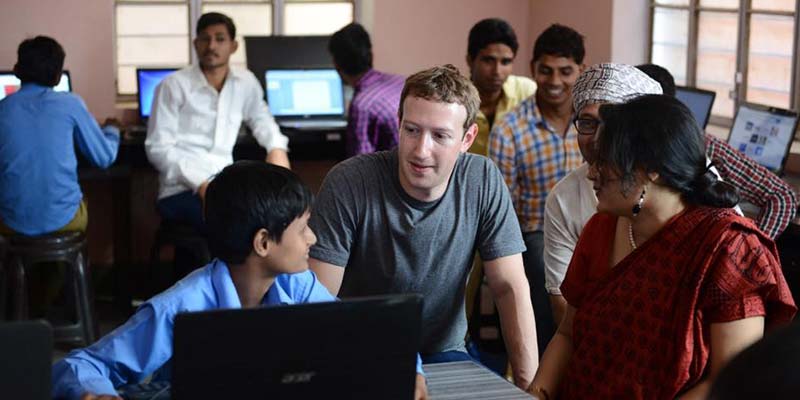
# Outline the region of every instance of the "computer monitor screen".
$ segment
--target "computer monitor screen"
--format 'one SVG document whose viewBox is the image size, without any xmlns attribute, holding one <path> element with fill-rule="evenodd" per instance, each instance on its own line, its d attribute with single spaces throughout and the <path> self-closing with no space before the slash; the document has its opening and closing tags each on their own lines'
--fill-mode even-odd
<svg viewBox="0 0 800 400">
<path fill-rule="evenodd" d="M 343 115 L 344 111 L 343 89 L 341 80 L 335 69 L 282 69 L 280 70 L 266 70 L 265 75 L 267 100 L 272 114 L 277 117 L 296 116 L 328 116 Z"/>
<path fill-rule="evenodd" d="M 762 165 L 776 173 L 781 173 L 792 142 L 797 125 L 797 114 L 786 110 L 750 104 L 745 104 L 739 107 L 728 141 L 729 144 Z"/>
<path fill-rule="evenodd" d="M 17 91 L 21 87 L 21 82 L 12 71 L 0 71 L 0 100 Z M 59 84 L 54 87 L 54 91 L 65 92 L 71 92 L 71 81 L 69 73 L 67 70 L 62 72 L 62 76 Z"/>
<path fill-rule="evenodd" d="M 715 98 L 716 93 L 712 91 L 683 87 L 676 87 L 676 97 L 685 105 L 690 109 L 701 128 L 705 128 L 707 124 Z"/>
<path fill-rule="evenodd" d="M 158 69 L 137 69 L 137 78 L 138 102 L 140 118 L 148 118 L 151 114 L 153 99 L 156 87 L 165 77 L 176 71 L 176 68 L 162 68 Z"/>
</svg>

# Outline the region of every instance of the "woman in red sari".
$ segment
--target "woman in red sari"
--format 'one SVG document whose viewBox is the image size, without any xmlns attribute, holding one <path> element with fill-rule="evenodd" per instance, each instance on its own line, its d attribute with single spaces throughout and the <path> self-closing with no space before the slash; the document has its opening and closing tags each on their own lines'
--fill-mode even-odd
<svg viewBox="0 0 800 400">
<path fill-rule="evenodd" d="M 761 337 L 765 327 L 790 321 L 797 310 L 784 280 L 774 243 L 749 220 L 730 210 L 739 200 L 735 188 L 718 180 L 706 165 L 702 132 L 686 107 L 672 97 L 650 95 L 617 105 L 604 105 L 599 109 L 602 122 L 597 138 L 596 159 L 589 172 L 598 200 L 598 213 L 587 223 L 580 237 L 561 289 L 569 305 L 557 333 L 548 346 L 529 392 L 545 399 L 704 399 L 715 375 L 732 356 Z"/>
</svg>

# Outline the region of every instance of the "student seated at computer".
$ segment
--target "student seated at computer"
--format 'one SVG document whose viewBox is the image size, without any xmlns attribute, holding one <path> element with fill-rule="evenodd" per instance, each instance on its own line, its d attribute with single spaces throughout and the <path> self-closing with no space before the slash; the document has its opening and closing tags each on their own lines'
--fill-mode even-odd
<svg viewBox="0 0 800 400">
<path fill-rule="evenodd" d="M 92 164 L 104 169 L 112 164 L 116 157 L 119 141 L 119 131 L 115 120 L 108 120 L 102 130 L 79 96 L 74 94 L 57 92 L 52 89 L 60 82 L 66 52 L 56 40 L 44 35 L 22 41 L 18 48 L 18 59 L 13 71 L 21 82 L 21 89 L 0 101 L 0 234 L 39 235 L 59 231 L 85 231 L 88 220 L 87 210 L 78 181 L 75 145 Z"/>
<path fill-rule="evenodd" d="M 354 94 L 348 110 L 348 123 L 345 138 L 345 151 L 347 157 L 384 150 L 390 150 L 398 145 L 398 123 L 397 112 L 404 83 L 404 77 L 385 73 L 373 69 L 371 43 L 369 35 L 360 24 L 351 23 L 333 34 L 329 41 L 328 48 L 336 68 L 344 83 L 354 88 Z"/>
<path fill-rule="evenodd" d="M 308 269 L 308 250 L 316 241 L 316 236 L 307 224 L 313 195 L 294 173 L 282 167 L 254 161 L 241 161 L 225 168 L 209 185 L 205 202 L 205 215 L 211 249 L 220 257 L 192 273 L 167 290 L 144 303 L 126 323 L 91 346 L 74 351 L 53 366 L 53 397 L 75 399 L 87 395 L 117 395 L 115 389 L 125 384 L 136 383 L 151 375 L 157 381 L 170 379 L 174 319 L 178 313 L 219 309 L 255 308 L 259 306 L 331 301 L 336 300 Z M 424 378 L 418 374 L 417 384 L 418 398 L 423 397 L 425 390 Z M 418 358 L 417 370 L 421 375 L 421 363 Z"/>
<path fill-rule="evenodd" d="M 198 20 L 194 45 L 199 60 L 198 64 L 180 70 L 166 77 L 157 87 L 149 122 L 145 148 L 149 160 L 158 171 L 160 184 L 157 207 L 162 218 L 192 225 L 198 232 L 203 232 L 201 201 L 210 178 L 232 162 L 232 153 L 242 121 L 249 126 L 257 142 L 267 150 L 266 162 L 289 167 L 287 152 L 288 140 L 280 131 L 265 103 L 263 90 L 255 76 L 248 70 L 230 66 L 229 58 L 238 48 L 235 25 L 228 16 L 218 13 L 206 13 Z"/>
</svg>

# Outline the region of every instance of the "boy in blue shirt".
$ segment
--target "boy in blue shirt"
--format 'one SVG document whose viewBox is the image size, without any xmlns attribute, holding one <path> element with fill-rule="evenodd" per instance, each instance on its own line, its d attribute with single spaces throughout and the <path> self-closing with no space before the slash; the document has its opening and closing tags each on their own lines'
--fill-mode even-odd
<svg viewBox="0 0 800 400">
<path fill-rule="evenodd" d="M 225 168 L 208 186 L 205 201 L 205 220 L 208 230 L 210 248 L 218 258 L 187 276 L 172 287 L 144 303 L 127 322 L 91 346 L 74 351 L 53 366 L 53 394 L 54 398 L 83 399 L 118 399 L 115 388 L 140 381 L 153 374 L 153 381 L 169 380 L 174 318 L 178 313 L 222 309 L 250 308 L 259 306 L 331 301 L 336 300 L 308 269 L 308 250 L 317 241 L 314 232 L 307 226 L 312 200 L 311 192 L 294 173 L 282 167 L 255 161 L 240 161 Z M 424 377 L 417 375 L 417 398 L 425 398 Z M 421 374 L 419 359 L 416 370 Z"/>
<path fill-rule="evenodd" d="M 22 83 L 19 90 L 0 101 L 0 234 L 40 235 L 56 231 L 85 231 L 88 219 L 86 208 L 78 181 L 75 145 L 92 164 L 101 168 L 109 167 L 116 158 L 119 141 L 119 131 L 114 120 L 108 119 L 102 130 L 79 96 L 71 93 L 54 92 L 53 88 L 61 79 L 65 53 L 60 44 L 50 37 L 38 36 L 22 42 L 18 48 L 18 59 L 13 71 Z"/>
</svg>

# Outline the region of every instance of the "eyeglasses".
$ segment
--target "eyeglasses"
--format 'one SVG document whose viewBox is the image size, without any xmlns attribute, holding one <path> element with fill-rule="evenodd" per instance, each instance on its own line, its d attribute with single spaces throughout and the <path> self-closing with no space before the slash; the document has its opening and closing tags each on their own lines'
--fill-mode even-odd
<svg viewBox="0 0 800 400">
<path fill-rule="evenodd" d="M 594 135 L 601 123 L 601 121 L 593 118 L 579 118 L 574 121 L 574 125 L 580 135 Z"/>
</svg>

